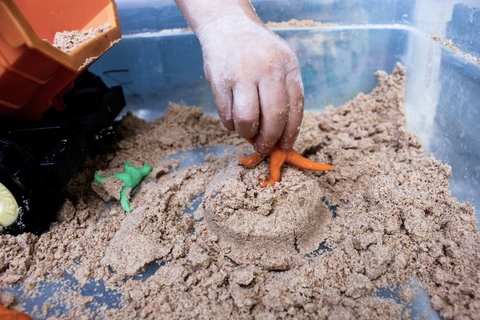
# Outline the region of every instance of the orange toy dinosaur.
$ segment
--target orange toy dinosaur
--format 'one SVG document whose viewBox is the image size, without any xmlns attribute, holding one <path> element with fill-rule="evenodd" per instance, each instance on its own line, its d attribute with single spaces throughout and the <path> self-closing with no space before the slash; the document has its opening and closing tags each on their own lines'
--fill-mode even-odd
<svg viewBox="0 0 480 320">
<path fill-rule="evenodd" d="M 7 308 L 0 304 L 0 319 L 3 320 L 32 320 L 32 318 L 18 311 L 12 310 Z"/>
<path fill-rule="evenodd" d="M 333 166 L 315 162 L 302 156 L 293 149 L 283 150 L 276 146 L 269 154 L 263 155 L 256 152 L 248 157 L 240 157 L 239 162 L 248 168 L 253 168 L 261 162 L 266 156 L 270 156 L 270 177 L 266 180 L 261 181 L 261 185 L 264 187 L 273 185 L 281 180 L 281 167 L 286 162 L 296 167 L 303 169 L 317 171 L 328 171 L 333 169 Z M 253 139 L 247 139 L 247 141 L 253 144 Z"/>
</svg>

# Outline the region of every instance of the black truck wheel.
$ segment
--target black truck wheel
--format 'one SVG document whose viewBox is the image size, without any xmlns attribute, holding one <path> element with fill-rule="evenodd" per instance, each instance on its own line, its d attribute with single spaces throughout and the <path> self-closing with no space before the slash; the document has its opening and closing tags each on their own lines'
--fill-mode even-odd
<svg viewBox="0 0 480 320">
<path fill-rule="evenodd" d="M 58 209 L 65 196 L 65 189 L 69 181 L 80 168 L 87 156 L 92 154 L 98 143 L 98 136 L 105 128 L 110 127 L 125 105 L 122 87 L 108 88 L 99 77 L 87 71 L 77 78 L 73 89 L 63 97 L 68 109 L 60 112 L 52 108 L 45 113 L 43 119 L 37 122 L 13 121 L 9 119 L 0 119 L 0 208 L 8 208 L 3 214 L 11 214 L 16 202 L 18 215 L 17 219 L 10 224 L 0 222 L 3 233 L 16 234 L 27 232 L 39 234 L 48 229 L 50 223 L 56 219 Z M 5 216 L 6 222 L 10 216 Z"/>
</svg>

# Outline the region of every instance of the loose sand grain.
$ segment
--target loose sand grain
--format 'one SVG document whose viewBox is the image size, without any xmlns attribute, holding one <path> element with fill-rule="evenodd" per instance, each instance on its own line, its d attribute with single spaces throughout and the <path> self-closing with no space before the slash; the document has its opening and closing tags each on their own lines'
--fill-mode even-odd
<svg viewBox="0 0 480 320">
<path fill-rule="evenodd" d="M 67 31 L 57 32 L 54 37 L 54 46 L 62 51 L 67 54 L 74 50 L 83 44 L 89 41 L 94 38 L 98 35 L 106 31 L 112 27 L 109 23 L 105 23 L 105 24 L 96 28 L 85 30 L 80 31 L 80 30 Z"/>
</svg>

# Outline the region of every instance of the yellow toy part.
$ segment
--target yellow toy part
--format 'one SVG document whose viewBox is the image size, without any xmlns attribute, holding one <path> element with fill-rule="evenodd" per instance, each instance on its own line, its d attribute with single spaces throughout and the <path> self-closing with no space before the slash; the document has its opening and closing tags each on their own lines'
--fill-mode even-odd
<svg viewBox="0 0 480 320">
<path fill-rule="evenodd" d="M 12 193 L 0 182 L 0 224 L 2 227 L 6 227 L 10 225 L 15 222 L 18 217 L 19 213 L 19 208 L 16 200 Z"/>
</svg>

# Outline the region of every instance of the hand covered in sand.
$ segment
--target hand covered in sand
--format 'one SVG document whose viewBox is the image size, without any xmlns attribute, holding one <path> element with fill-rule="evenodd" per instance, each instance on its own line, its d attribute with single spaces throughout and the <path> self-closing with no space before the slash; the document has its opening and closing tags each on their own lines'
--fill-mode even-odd
<svg viewBox="0 0 480 320">
<path fill-rule="evenodd" d="M 236 131 L 242 138 L 253 138 L 255 151 L 264 154 L 270 152 L 276 145 L 283 149 L 291 149 L 298 135 L 303 115 L 303 88 L 298 61 L 295 54 L 285 41 L 275 34 L 262 23 L 248 0 L 175 0 L 198 37 L 202 47 L 205 73 L 212 89 L 220 118 L 227 129 Z"/>
</svg>

